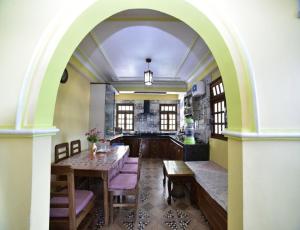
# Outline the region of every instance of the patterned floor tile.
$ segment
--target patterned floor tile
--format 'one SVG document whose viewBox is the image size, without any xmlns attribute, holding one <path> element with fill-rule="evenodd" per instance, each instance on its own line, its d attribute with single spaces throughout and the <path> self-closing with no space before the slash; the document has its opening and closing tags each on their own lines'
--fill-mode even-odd
<svg viewBox="0 0 300 230">
<path fill-rule="evenodd" d="M 168 206 L 167 201 L 168 192 L 166 185 L 164 188 L 162 181 L 163 177 L 162 166 L 162 161 L 158 159 L 144 159 L 142 163 L 141 174 L 139 185 L 139 198 L 137 215 L 134 209 L 114 209 L 114 223 L 108 226 L 104 226 L 103 212 L 101 198 L 101 193 L 94 211 L 89 215 L 87 223 L 89 223 L 88 228 L 79 228 L 82 230 L 96 230 L 101 229 L 122 230 L 168 230 L 172 229 L 185 230 L 208 230 L 209 227 L 200 210 L 195 206 L 191 204 L 188 194 L 186 192 L 186 197 L 178 199 L 172 199 L 172 204 Z M 95 184 L 97 190 L 99 191 L 100 187 Z"/>
</svg>

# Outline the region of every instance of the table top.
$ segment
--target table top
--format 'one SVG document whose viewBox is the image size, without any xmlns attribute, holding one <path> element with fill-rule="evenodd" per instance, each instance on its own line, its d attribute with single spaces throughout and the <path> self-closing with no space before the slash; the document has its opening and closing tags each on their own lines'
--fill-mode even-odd
<svg viewBox="0 0 300 230">
<path fill-rule="evenodd" d="M 103 171 L 107 171 L 114 167 L 114 165 L 118 163 L 118 161 L 122 159 L 127 154 L 129 154 L 129 146 L 113 146 L 109 151 L 105 153 L 96 153 L 95 156 L 92 156 L 89 150 L 83 151 L 80 153 L 63 160 L 57 163 L 54 164 L 57 165 L 67 165 L 71 166 L 74 170 L 86 170 Z"/>
<path fill-rule="evenodd" d="M 186 165 L 184 161 L 176 160 L 164 160 L 163 162 L 166 172 L 168 176 L 193 176 L 194 174 L 192 170 Z"/>
</svg>

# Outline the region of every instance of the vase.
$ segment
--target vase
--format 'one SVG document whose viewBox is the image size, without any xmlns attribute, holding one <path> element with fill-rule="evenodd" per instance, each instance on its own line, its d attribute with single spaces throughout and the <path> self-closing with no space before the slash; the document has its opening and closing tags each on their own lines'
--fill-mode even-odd
<svg viewBox="0 0 300 230">
<path fill-rule="evenodd" d="M 91 143 L 90 147 L 90 151 L 91 155 L 95 156 L 94 155 L 96 154 L 97 150 L 97 148 L 96 143 Z"/>
</svg>

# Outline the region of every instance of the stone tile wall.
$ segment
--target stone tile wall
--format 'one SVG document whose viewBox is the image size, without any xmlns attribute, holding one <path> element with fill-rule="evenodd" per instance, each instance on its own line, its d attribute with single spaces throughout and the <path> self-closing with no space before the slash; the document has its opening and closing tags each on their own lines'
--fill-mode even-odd
<svg viewBox="0 0 300 230">
<path fill-rule="evenodd" d="M 193 97 L 193 116 L 195 123 L 195 136 L 197 139 L 197 137 L 204 142 L 207 143 L 209 138 L 211 134 L 210 117 L 211 116 L 210 109 L 210 84 L 212 80 L 210 75 L 209 75 L 202 80 L 205 82 L 206 88 L 205 94 L 201 96 L 197 97 Z"/>
<path fill-rule="evenodd" d="M 116 104 L 121 103 L 133 103 L 134 105 L 134 131 L 143 132 L 160 132 L 159 121 L 160 123 L 159 116 L 159 105 L 162 104 L 177 104 L 177 129 L 179 129 L 179 115 L 180 117 L 179 110 L 179 100 L 173 100 L 175 101 L 169 100 L 165 101 L 155 100 L 151 100 L 150 103 L 150 114 L 143 114 L 144 110 L 144 101 L 142 100 L 122 100 L 120 101 L 116 101 Z"/>
</svg>

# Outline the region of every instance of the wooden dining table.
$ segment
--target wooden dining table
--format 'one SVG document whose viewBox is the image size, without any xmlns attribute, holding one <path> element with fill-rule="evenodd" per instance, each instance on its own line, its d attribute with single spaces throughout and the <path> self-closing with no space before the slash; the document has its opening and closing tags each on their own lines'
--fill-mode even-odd
<svg viewBox="0 0 300 230">
<path fill-rule="evenodd" d="M 129 146 L 115 146 L 110 148 L 110 150 L 104 153 L 97 153 L 93 155 L 87 150 L 63 160 L 54 164 L 57 165 L 71 166 L 74 170 L 75 176 L 94 177 L 102 178 L 103 184 L 103 189 L 104 211 L 104 221 L 107 226 L 109 222 L 109 189 L 109 183 L 110 179 L 114 177 L 119 171 L 123 166 L 129 154 Z"/>
</svg>

